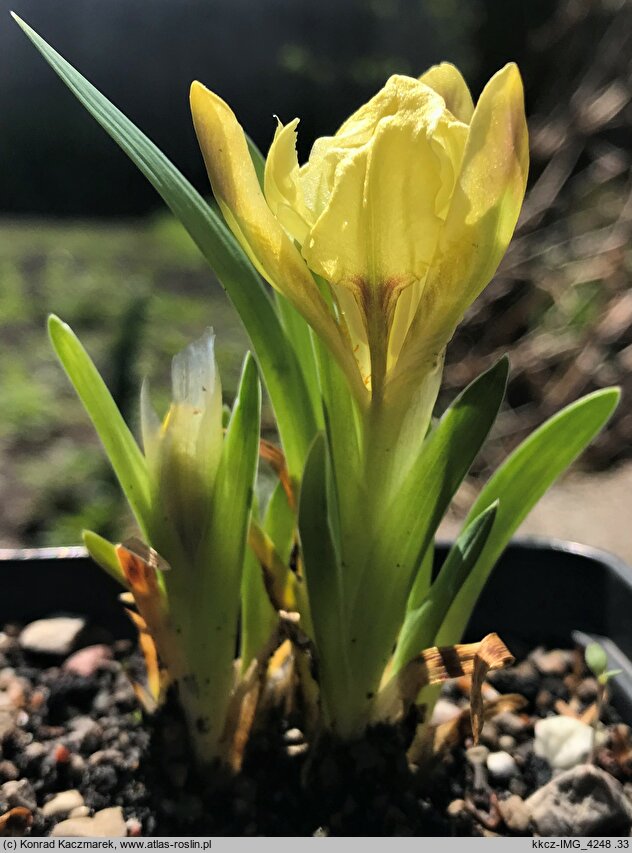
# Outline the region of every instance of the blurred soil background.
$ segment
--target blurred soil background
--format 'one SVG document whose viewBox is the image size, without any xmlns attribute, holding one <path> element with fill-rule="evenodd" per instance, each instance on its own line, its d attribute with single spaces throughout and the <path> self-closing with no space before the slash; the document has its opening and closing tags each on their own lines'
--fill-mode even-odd
<svg viewBox="0 0 632 853">
<path fill-rule="evenodd" d="M 450 534 L 481 481 L 517 443 L 555 411 L 587 392 L 616 383 L 624 388 L 624 401 L 610 427 L 566 478 L 533 513 L 523 529 L 607 547 L 632 561 L 632 533 L 627 522 L 632 504 L 632 265 L 632 2 L 625 0 L 322 0 L 151 0 L 66 0 L 53 6 L 44 0 L 0 0 L 0 517 L 0 548 L 75 544 L 84 526 L 116 539 L 128 526 L 128 517 L 90 427 L 50 349 L 45 332 L 46 315 L 52 311 L 71 324 L 97 362 L 130 422 L 136 424 L 138 387 L 143 376 L 150 376 L 158 408 L 166 406 L 170 357 L 209 325 L 214 327 L 226 396 L 231 401 L 247 342 L 231 306 L 187 236 L 162 208 L 152 189 L 67 92 L 8 17 L 10 5 L 115 102 L 206 192 L 205 176 L 188 114 L 188 86 L 197 77 L 226 97 L 261 148 L 267 150 L 274 128 L 273 113 L 287 120 L 300 115 L 299 143 L 304 158 L 314 137 L 326 134 L 395 72 L 416 74 L 443 58 L 461 66 L 476 96 L 489 76 L 509 59 L 518 61 L 525 81 L 531 137 L 531 185 L 516 237 L 494 282 L 477 302 L 449 348 L 441 407 L 503 352 L 510 352 L 512 367 L 507 403 L 493 435 L 443 530 Z"/>
</svg>

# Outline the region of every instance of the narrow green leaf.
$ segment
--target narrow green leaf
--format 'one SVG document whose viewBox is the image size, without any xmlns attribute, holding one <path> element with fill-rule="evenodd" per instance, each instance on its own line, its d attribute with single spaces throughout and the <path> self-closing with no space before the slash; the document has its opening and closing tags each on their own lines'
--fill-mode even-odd
<svg viewBox="0 0 632 853">
<path fill-rule="evenodd" d="M 292 550 L 295 542 L 297 521 L 296 512 L 290 508 L 283 485 L 279 482 L 275 487 L 266 508 L 264 518 L 264 530 L 271 538 L 282 560 L 289 564 Z"/>
<path fill-rule="evenodd" d="M 254 485 L 258 462 L 261 400 L 261 392 L 255 363 L 251 355 L 247 354 L 244 364 L 239 388 L 224 442 L 224 446 L 213 493 L 213 519 L 207 537 L 208 564 L 223 566 L 225 571 L 230 569 L 241 571 L 254 492 Z"/>
<path fill-rule="evenodd" d="M 248 547 L 246 551 L 246 558 L 242 588 L 242 669 L 246 670 L 249 663 L 268 640 L 278 620 L 278 615 L 272 606 L 264 582 L 262 568 L 252 549 Z M 294 546 L 297 520 L 295 512 L 290 508 L 282 485 L 279 481 L 274 489 L 266 507 L 263 524 L 264 531 L 271 539 L 282 561 L 289 565 L 292 550 Z"/>
<path fill-rule="evenodd" d="M 261 566 L 251 547 L 246 544 L 241 589 L 241 618 L 240 651 L 242 673 L 247 671 L 249 666 L 269 640 L 278 618 L 270 602 L 265 588 Z M 257 522 L 259 517 L 255 499 L 252 510 L 252 518 Z"/>
<path fill-rule="evenodd" d="M 289 301 L 277 291 L 275 297 L 278 312 L 288 339 L 293 349 L 302 370 L 318 429 L 323 429 L 322 410 L 315 351 L 314 346 L 320 344 L 319 340 L 313 341 L 314 335 L 308 323 Z"/>
<path fill-rule="evenodd" d="M 430 587 L 434 567 L 435 553 L 435 544 L 433 540 L 428 548 L 421 561 L 420 566 L 416 574 L 412 589 L 407 602 L 407 611 L 415 610 L 421 603 L 425 597 Z"/>
<path fill-rule="evenodd" d="M 330 724 L 344 728 L 343 712 L 347 706 L 346 697 L 353 684 L 352 674 L 347 656 L 348 643 L 347 636 L 348 621 L 343 610 L 344 604 L 342 571 L 329 522 L 328 493 L 328 470 L 327 445 L 323 434 L 319 433 L 315 439 L 307 459 L 301 489 L 299 508 L 299 526 L 307 587 L 318 658 L 319 676 L 325 715 L 329 717 Z"/>
<path fill-rule="evenodd" d="M 491 477 L 475 502 L 466 520 L 466 524 L 497 500 L 500 504 L 492 532 L 478 561 L 456 598 L 439 632 L 436 643 L 442 645 L 459 642 L 478 598 L 494 565 L 515 531 L 530 511 L 553 483 L 580 454 L 605 425 L 617 405 L 620 394 L 619 389 L 605 389 L 588 395 L 565 408 L 540 427 L 517 448 Z"/>
<path fill-rule="evenodd" d="M 450 550 L 437 578 L 418 607 L 408 612 L 395 651 L 393 666 L 393 673 L 397 672 L 422 651 L 433 646 L 435 637 L 457 593 L 475 565 L 492 529 L 499 503 L 494 503 L 477 517 L 462 531 Z"/>
<path fill-rule="evenodd" d="M 261 402 L 261 391 L 254 359 L 248 353 L 244 363 L 238 394 L 232 411 L 214 487 L 212 516 L 196 557 L 194 578 L 183 573 L 169 572 L 165 577 L 170 601 L 179 618 L 186 618 L 191 626 L 189 655 L 193 666 L 200 672 L 216 673 L 218 697 L 224 702 L 229 693 L 237 636 L 244 568 L 250 569 L 246 561 L 246 542 L 252 506 L 258 457 Z"/>
<path fill-rule="evenodd" d="M 352 553 L 356 550 L 353 538 L 353 525 L 358 515 L 358 496 L 364 486 L 364 474 L 361 463 L 361 455 L 363 443 L 363 429 L 362 418 L 355 400 L 350 392 L 346 377 L 326 346 L 314 336 L 313 340 L 318 370 L 318 384 L 322 398 L 321 404 L 329 453 L 331 458 L 330 496 L 328 501 L 331 528 L 336 543 L 341 543 L 341 530 L 345 532 L 346 541 L 341 549 Z M 362 528 L 361 536 L 366 539 L 366 531 Z M 349 591 L 346 577 L 345 592 Z"/>
<path fill-rule="evenodd" d="M 49 335 L 55 351 L 76 392 L 93 424 L 132 511 L 141 529 L 146 536 L 150 518 L 148 476 L 144 457 L 93 362 L 69 326 L 52 314 L 48 322 Z"/>
<path fill-rule="evenodd" d="M 105 571 L 115 580 L 127 589 L 128 585 L 117 556 L 115 546 L 109 541 L 92 531 L 84 530 L 82 533 L 84 544 L 91 558 Z"/>
<path fill-rule="evenodd" d="M 157 147 L 133 123 L 22 20 L 13 14 L 16 21 L 47 62 L 84 106 L 145 175 L 189 233 L 222 283 L 241 318 L 252 343 L 272 402 L 290 471 L 296 478 L 300 475 L 308 449 L 317 429 L 310 398 L 301 370 L 266 287 L 220 217 Z"/>
</svg>

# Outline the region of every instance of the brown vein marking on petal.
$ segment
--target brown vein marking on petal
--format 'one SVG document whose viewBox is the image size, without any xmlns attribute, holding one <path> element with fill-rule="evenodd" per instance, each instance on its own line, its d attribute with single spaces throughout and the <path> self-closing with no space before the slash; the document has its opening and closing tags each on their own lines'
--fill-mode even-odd
<svg viewBox="0 0 632 853">
<path fill-rule="evenodd" d="M 261 459 L 265 460 L 272 468 L 277 475 L 280 481 L 287 498 L 289 507 L 294 511 L 296 510 L 296 500 L 292 481 L 287 466 L 285 456 L 280 448 L 265 439 L 260 439 L 259 452 Z"/>
<path fill-rule="evenodd" d="M 368 319 L 374 311 L 384 317 L 384 329 L 387 336 L 390 331 L 397 302 L 402 291 L 413 283 L 413 278 L 409 276 L 394 276 L 375 285 L 359 277 L 354 278 L 350 283 L 352 291 L 357 299 L 365 324 L 366 330 L 369 335 L 369 324 Z"/>
<path fill-rule="evenodd" d="M 20 835 L 33 823 L 33 817 L 31 811 L 25 807 L 15 807 L 0 816 L 0 835 L 6 836 L 15 833 Z M 12 844 L 15 842 L 8 842 Z"/>
</svg>

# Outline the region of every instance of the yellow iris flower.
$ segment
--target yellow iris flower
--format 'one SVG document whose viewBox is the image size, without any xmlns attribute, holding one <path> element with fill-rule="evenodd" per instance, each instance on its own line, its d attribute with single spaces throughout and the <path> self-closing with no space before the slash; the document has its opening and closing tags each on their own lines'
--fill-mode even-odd
<svg viewBox="0 0 632 853">
<path fill-rule="evenodd" d="M 297 118 L 286 125 L 279 124 L 266 162 L 264 188 L 260 188 L 243 131 L 229 105 L 196 81 L 191 88 L 191 103 L 194 123 L 214 193 L 229 227 L 259 272 L 294 304 L 334 353 L 347 375 L 353 392 L 362 403 L 393 400 L 412 393 L 441 366 L 444 349 L 467 308 L 490 281 L 510 241 L 524 197 L 528 167 L 528 142 L 521 77 L 515 64 L 508 64 L 489 80 L 475 108 L 461 73 L 445 62 L 428 70 L 418 79 L 395 74 L 372 99 L 353 114 L 333 136 L 317 139 L 306 164 L 299 166 L 296 151 Z M 315 276 L 329 283 L 333 307 L 323 297 Z"/>
</svg>

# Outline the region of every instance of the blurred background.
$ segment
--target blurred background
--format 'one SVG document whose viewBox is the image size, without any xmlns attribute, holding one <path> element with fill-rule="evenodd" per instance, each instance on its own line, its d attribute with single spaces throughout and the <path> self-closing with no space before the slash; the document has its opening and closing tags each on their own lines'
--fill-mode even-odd
<svg viewBox="0 0 632 853">
<path fill-rule="evenodd" d="M 532 160 L 529 192 L 516 237 L 492 285 L 477 302 L 449 348 L 442 407 L 501 352 L 511 353 L 512 373 L 506 405 L 494 435 L 454 508 L 453 519 L 463 511 L 481 479 L 536 425 L 581 394 L 616 382 L 632 392 L 632 181 L 632 2 L 626 0 L 319 0 L 60 0 L 0 0 L 0 547 L 74 544 L 85 526 L 117 539 L 127 524 L 125 510 L 88 423 L 52 355 L 45 332 L 45 318 L 52 310 L 73 326 L 97 362 L 127 418 L 135 424 L 139 379 L 150 375 L 158 405 L 166 403 L 170 357 L 208 325 L 215 327 L 226 396 L 231 399 L 247 342 L 234 312 L 188 237 L 165 211 L 154 191 L 72 97 L 8 17 L 11 7 L 132 118 L 205 193 L 206 181 L 187 108 L 190 80 L 200 79 L 228 100 L 255 141 L 266 152 L 274 130 L 274 113 L 285 121 L 300 115 L 300 154 L 304 159 L 314 138 L 331 132 L 395 72 L 414 75 L 446 58 L 461 67 L 476 96 L 490 75 L 508 60 L 517 60 L 525 80 Z M 606 546 L 632 560 L 632 533 L 626 524 L 632 504 L 632 412 L 628 393 L 613 423 L 566 479 L 533 514 L 524 529 Z"/>
</svg>

